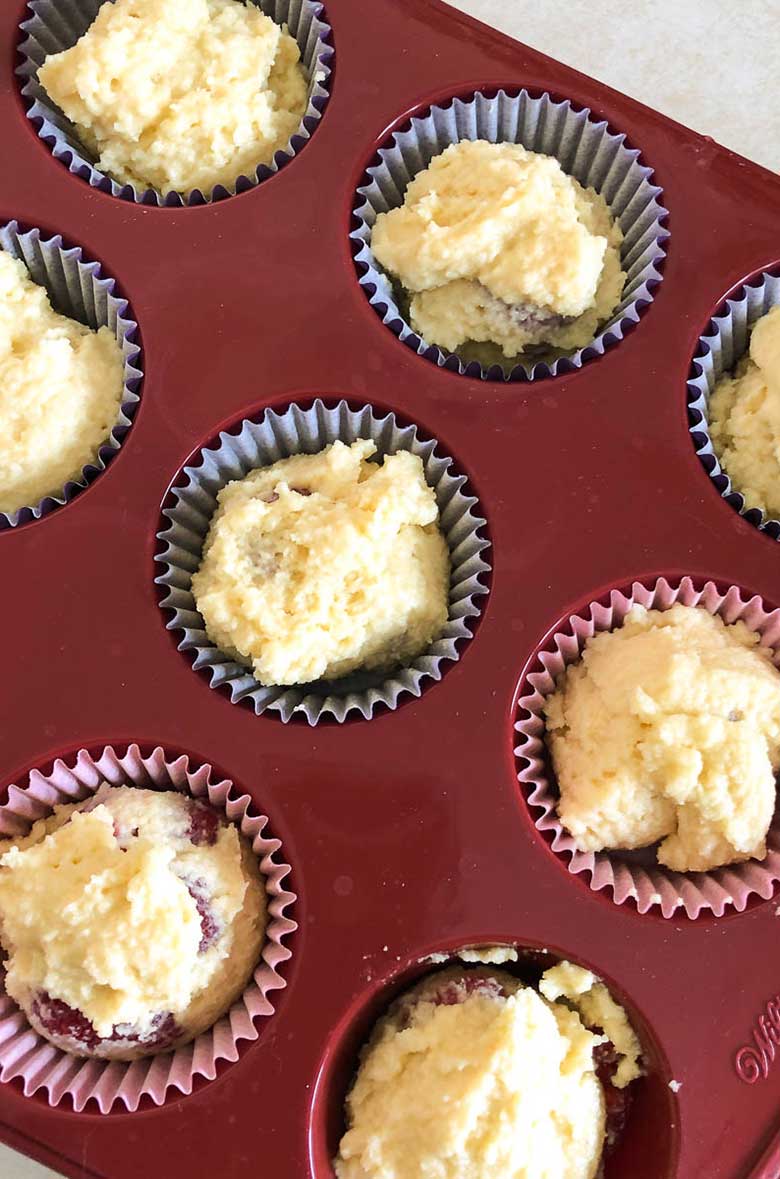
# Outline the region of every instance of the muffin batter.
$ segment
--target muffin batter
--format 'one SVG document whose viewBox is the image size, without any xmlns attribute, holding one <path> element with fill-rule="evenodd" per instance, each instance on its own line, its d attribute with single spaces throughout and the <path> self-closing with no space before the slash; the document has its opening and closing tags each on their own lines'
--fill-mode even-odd
<svg viewBox="0 0 780 1179">
<path fill-rule="evenodd" d="M 3 845 L 0 860 L 0 930 L 7 957 L 6 991 L 25 1011 L 33 1027 L 57 1046 L 76 1055 L 128 1060 L 179 1046 L 213 1025 L 243 991 L 259 957 L 266 921 L 265 893 L 254 854 L 235 827 L 208 805 L 179 793 L 103 785 L 88 802 L 58 807 L 50 818 L 36 822 L 28 836 Z"/>
<path fill-rule="evenodd" d="M 357 1077 L 347 1099 L 347 1129 L 334 1164 L 338 1179 L 483 1179 L 488 1173 L 492 1179 L 590 1179 L 597 1174 L 605 1143 L 606 1121 L 604 1091 L 596 1073 L 594 1052 L 606 1038 L 587 1029 L 570 1003 L 555 1001 L 564 992 L 548 982 L 554 1000 L 544 999 L 546 982 L 555 972 L 549 970 L 540 984 L 541 994 L 504 971 L 479 967 L 469 970 L 456 966 L 433 975 L 396 1001 L 378 1024 L 362 1055 Z M 622 1084 L 640 1074 L 636 1055 Z M 583 991 L 593 976 L 581 970 Z"/>
<path fill-rule="evenodd" d="M 101 327 L 97 332 L 52 310 L 46 290 L 32 281 L 23 263 L 0 250 L 0 512 L 11 513 L 24 506 L 35 506 L 46 494 L 58 495 L 68 481 L 81 478 L 83 467 L 94 461 L 119 415 L 123 381 L 123 359 L 121 349 L 109 327 Z"/>
<path fill-rule="evenodd" d="M 230 0 L 120 0 L 102 5 L 92 25 L 73 47 L 46 58 L 38 73 L 40 83 L 75 126 L 83 141 L 96 158 L 96 166 L 119 181 L 166 192 L 199 189 L 207 193 L 216 185 L 232 186 L 240 174 L 252 175 L 258 165 L 269 163 L 277 150 L 285 147 L 302 120 L 307 104 L 307 83 L 296 41 L 253 4 Z"/>
<path fill-rule="evenodd" d="M 659 841 L 658 862 L 676 871 L 699 871 L 766 855 L 765 839 L 775 807 L 775 774 L 780 764 L 780 674 L 759 639 L 741 621 L 729 626 L 705 610 L 676 604 L 667 611 L 650 611 L 634 606 L 619 629 L 598 634 L 588 641 L 580 661 L 569 666 L 546 706 L 548 737 L 560 792 L 559 817 L 582 850 L 641 848 Z"/>
<path fill-rule="evenodd" d="M 220 491 L 199 571 L 192 578 L 193 594 L 211 640 L 224 651 L 251 664 L 260 683 L 281 685 L 336 678 L 359 668 L 384 670 L 408 661 L 427 648 L 445 625 L 448 613 L 449 553 L 438 526 L 438 510 L 434 493 L 425 481 L 421 459 L 405 451 L 386 457 L 382 465 L 366 461 L 376 451 L 373 442 L 361 440 L 347 446 L 338 441 L 315 455 L 295 455 L 234 481 Z"/>
<path fill-rule="evenodd" d="M 714 389 L 710 405 L 710 431 L 714 449 L 734 488 L 742 494 L 748 508 L 759 508 L 775 519 L 780 517 L 780 306 L 776 306 L 754 324 L 751 335 L 749 353 L 739 364 L 734 374 L 722 378 Z"/>
<path fill-rule="evenodd" d="M 468 342 L 494 342 L 508 358 L 541 344 L 569 351 L 586 345 L 619 303 L 625 279 L 620 260 L 621 232 L 602 197 L 563 172 L 557 160 L 514 144 L 464 140 L 447 148 L 409 183 L 402 206 L 377 216 L 370 245 L 377 260 L 409 292 L 411 326 L 426 340 L 451 351 Z"/>
<path fill-rule="evenodd" d="M 619 1061 L 611 1083 L 617 1088 L 624 1088 L 641 1074 L 641 1046 L 624 1010 L 615 1002 L 606 986 L 590 972 L 580 966 L 564 961 L 544 973 L 539 985 L 540 992 L 551 1004 L 562 998 L 576 1009 L 588 1028 L 601 1028 L 616 1052 Z"/>
</svg>

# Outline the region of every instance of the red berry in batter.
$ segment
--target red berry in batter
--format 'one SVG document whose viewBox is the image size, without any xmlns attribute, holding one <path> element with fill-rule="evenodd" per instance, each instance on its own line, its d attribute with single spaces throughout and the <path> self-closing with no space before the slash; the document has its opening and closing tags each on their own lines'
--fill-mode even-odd
<svg viewBox="0 0 780 1179">
<path fill-rule="evenodd" d="M 190 813 L 190 823 L 187 836 L 194 845 L 215 845 L 217 838 L 218 830 L 220 825 L 219 816 L 211 807 L 199 802 L 192 802 Z"/>
<path fill-rule="evenodd" d="M 72 1038 L 85 1048 L 92 1050 L 98 1046 L 100 1039 L 90 1021 L 80 1012 L 61 1000 L 52 998 L 47 992 L 41 992 L 33 1002 L 33 1013 L 44 1028 L 55 1036 Z"/>
<path fill-rule="evenodd" d="M 203 953 L 215 942 L 219 933 L 219 927 L 209 903 L 208 892 L 206 884 L 201 878 L 186 882 L 187 888 L 195 903 L 201 920 L 202 937 L 199 946 L 199 953 Z"/>
</svg>

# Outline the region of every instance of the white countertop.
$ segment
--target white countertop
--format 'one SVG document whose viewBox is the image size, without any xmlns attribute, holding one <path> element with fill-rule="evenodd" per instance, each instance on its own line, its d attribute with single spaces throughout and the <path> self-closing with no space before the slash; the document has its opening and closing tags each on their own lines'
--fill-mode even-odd
<svg viewBox="0 0 780 1179">
<path fill-rule="evenodd" d="M 569 0 L 561 4 L 545 0 L 451 0 L 453 6 L 665 113 L 773 170 L 780 171 L 780 105 L 775 100 L 780 69 L 780 23 L 775 6 L 765 0 L 648 0 L 619 3 L 614 0 Z M 5 1179 L 45 1179 L 56 1174 L 0 1145 L 0 1178 Z"/>
<path fill-rule="evenodd" d="M 452 6 L 635 98 L 773 170 L 780 171 L 780 106 L 776 101 L 780 64 L 780 26 L 777 5 L 767 0 L 631 0 L 566 0 L 565 4 L 544 0 L 450 0 Z"/>
</svg>

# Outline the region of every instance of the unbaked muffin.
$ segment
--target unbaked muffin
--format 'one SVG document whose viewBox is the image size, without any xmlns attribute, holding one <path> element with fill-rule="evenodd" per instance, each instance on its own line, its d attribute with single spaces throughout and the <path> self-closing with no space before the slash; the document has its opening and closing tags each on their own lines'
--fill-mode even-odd
<svg viewBox="0 0 780 1179">
<path fill-rule="evenodd" d="M 625 279 L 620 260 L 621 232 L 602 197 L 565 173 L 555 158 L 528 151 L 519 144 L 464 140 L 448 147 L 410 181 L 401 206 L 378 216 L 371 235 L 371 248 L 377 261 L 399 284 L 409 302 L 409 322 L 425 341 L 453 352 L 467 343 L 494 343 L 510 358 L 541 346 L 570 352 L 587 344 L 619 303 Z"/>
<path fill-rule="evenodd" d="M 236 827 L 211 806 L 180 793 L 104 784 L 89 801 L 55 808 L 51 817 L 36 822 L 28 836 L 0 845 L 0 934 L 6 954 L 6 990 L 25 1012 L 33 1028 L 58 1047 L 76 1056 L 129 1060 L 183 1045 L 213 1025 L 242 993 L 259 959 L 266 922 L 265 891 L 256 858 Z"/>
<path fill-rule="evenodd" d="M 776 306 L 756 322 L 751 331 L 749 353 L 739 363 L 733 375 L 725 375 L 715 387 L 710 402 L 710 433 L 714 449 L 735 490 L 743 496 L 747 508 L 759 508 L 771 517 L 780 518 L 780 306 Z"/>
<path fill-rule="evenodd" d="M 124 381 L 123 353 L 112 331 L 106 326 L 96 331 L 53 310 L 45 289 L 32 281 L 23 263 L 0 250 L 0 512 L 12 513 L 25 506 L 34 506 L 47 495 L 60 495 L 68 481 L 81 479 L 83 468 L 95 460 L 118 418 Z"/>
<path fill-rule="evenodd" d="M 241 174 L 252 175 L 258 165 L 269 163 L 277 150 L 285 147 L 303 119 L 308 99 L 307 82 L 296 41 L 254 4 L 237 0 L 119 0 L 103 3 L 90 27 L 72 48 L 47 57 L 38 72 L 39 83 L 75 126 L 86 147 L 94 154 L 97 167 L 120 182 L 152 187 L 161 192 L 185 192 L 195 188 L 207 193 L 218 183 L 230 188 Z"/>
<path fill-rule="evenodd" d="M 609 1134 L 624 1118 L 626 1099 L 618 1094 L 641 1072 L 639 1043 L 622 1010 L 595 976 L 566 962 L 544 973 L 537 990 L 498 968 L 452 966 L 426 979 L 396 1000 L 378 1024 L 362 1053 L 357 1075 L 347 1098 L 347 1127 L 334 1163 L 338 1179 L 483 1179 L 592 1179 L 597 1174 Z M 589 996 L 602 1023 L 591 1020 L 580 1004 Z M 606 1035 L 589 1027 L 604 1027 Z"/>
<path fill-rule="evenodd" d="M 776 804 L 775 774 L 780 764 L 780 676 L 769 651 L 741 621 L 729 626 L 706 609 L 676 604 L 664 612 L 634 606 L 618 629 L 589 638 L 580 660 L 569 666 L 546 704 L 547 736 L 560 793 L 558 815 L 579 848 L 588 851 L 643 848 L 659 842 L 657 861 L 674 871 L 702 871 L 766 855 L 765 839 Z"/>
<path fill-rule="evenodd" d="M 371 441 L 359 440 L 348 446 L 338 441 L 315 455 L 294 455 L 227 484 L 220 492 L 198 570 L 192 578 L 192 591 L 210 639 L 222 650 L 253 667 L 256 678 L 266 685 L 286 685 L 341 677 L 357 669 L 384 671 L 410 661 L 439 635 L 448 618 L 449 553 L 438 524 L 438 509 L 434 492 L 426 482 L 420 458 L 404 450 L 386 457 L 381 465 L 369 460 L 376 448 Z"/>
</svg>

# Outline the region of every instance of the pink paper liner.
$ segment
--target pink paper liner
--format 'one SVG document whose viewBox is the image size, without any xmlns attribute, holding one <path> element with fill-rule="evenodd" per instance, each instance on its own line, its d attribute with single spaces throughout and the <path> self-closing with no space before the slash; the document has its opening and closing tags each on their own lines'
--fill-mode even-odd
<svg viewBox="0 0 780 1179">
<path fill-rule="evenodd" d="M 658 907 L 665 918 L 683 913 L 693 919 L 705 911 L 721 917 L 729 907 L 743 912 L 751 896 L 771 899 L 780 876 L 780 815 L 776 811 L 767 838 L 767 856 L 761 861 L 749 861 L 702 873 L 676 873 L 659 864 L 646 867 L 622 858 L 620 852 L 589 852 L 578 849 L 572 836 L 562 827 L 556 811 L 558 792 L 551 776 L 545 741 L 544 704 L 564 669 L 579 658 L 587 639 L 599 632 L 618 628 L 633 605 L 641 605 L 649 609 L 666 610 L 678 602 L 686 606 L 699 606 L 731 623 L 740 620 L 761 636 L 761 645 L 773 650 L 773 662 L 780 667 L 780 609 L 767 610 L 758 595 L 747 597 L 734 585 L 723 594 L 711 580 L 697 586 L 690 577 L 670 582 L 663 577 L 647 585 L 634 581 L 629 594 L 616 589 L 610 592 L 608 606 L 594 601 L 580 614 L 569 616 L 563 628 L 553 634 L 536 658 L 521 687 L 515 729 L 521 738 L 514 751 L 519 764 L 518 779 L 523 786 L 536 829 L 552 835 L 551 846 L 571 873 L 588 875 L 592 891 L 606 890 L 617 905 L 633 899 L 640 914 Z"/>
<path fill-rule="evenodd" d="M 0 808 L 0 838 L 26 833 L 33 821 L 50 813 L 56 804 L 80 801 L 94 793 L 103 782 L 161 789 L 174 788 L 209 801 L 235 822 L 259 859 L 268 897 L 268 923 L 260 961 L 244 994 L 214 1026 L 187 1045 L 170 1052 L 130 1062 L 104 1061 L 76 1058 L 58 1049 L 33 1030 L 15 1002 L 7 995 L 0 979 L 0 1081 L 21 1080 L 26 1097 L 43 1089 L 51 1107 L 70 1097 L 77 1112 L 83 1110 L 89 1101 L 95 1101 L 101 1113 L 107 1113 L 115 1103 L 122 1103 L 128 1111 L 136 1111 L 144 1096 L 161 1106 L 171 1089 L 178 1091 L 174 1096 L 191 1094 L 196 1077 L 214 1080 L 218 1061 L 237 1061 L 240 1041 L 254 1041 L 260 1035 L 254 1020 L 274 1013 L 267 993 L 287 985 L 278 968 L 292 953 L 282 942 L 298 926 L 284 912 L 297 898 L 281 884 L 292 869 L 274 858 L 282 843 L 263 836 L 268 818 L 250 814 L 251 798 L 237 794 L 230 779 L 212 781 L 212 769 L 207 763 L 191 769 L 187 755 L 168 760 L 159 746 L 146 758 L 134 743 L 122 757 L 108 745 L 96 759 L 83 749 L 68 764 L 58 758 L 48 776 L 33 769 L 25 786 L 10 785 L 7 803 Z"/>
</svg>

